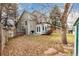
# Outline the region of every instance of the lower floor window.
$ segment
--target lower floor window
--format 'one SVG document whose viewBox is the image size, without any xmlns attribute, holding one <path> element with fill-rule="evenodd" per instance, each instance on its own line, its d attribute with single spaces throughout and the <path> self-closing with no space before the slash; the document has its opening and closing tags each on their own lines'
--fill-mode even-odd
<svg viewBox="0 0 79 59">
<path fill-rule="evenodd" d="M 40 32 L 40 27 L 37 27 L 37 32 Z"/>
</svg>

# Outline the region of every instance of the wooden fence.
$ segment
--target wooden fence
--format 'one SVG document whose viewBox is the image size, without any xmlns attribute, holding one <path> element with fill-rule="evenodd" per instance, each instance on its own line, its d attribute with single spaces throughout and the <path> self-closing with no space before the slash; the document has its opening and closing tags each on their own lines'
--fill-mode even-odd
<svg viewBox="0 0 79 59">
<path fill-rule="evenodd" d="M 4 29 L 2 25 L 0 23 L 0 56 L 3 55 L 3 50 L 5 46 L 5 44 L 8 40 L 8 39 L 17 37 L 18 36 L 24 35 L 24 33 L 17 33 L 15 28 L 11 28 L 11 30 L 8 30 L 8 31 Z"/>
<path fill-rule="evenodd" d="M 0 23 L 0 55 L 3 55 L 3 50 L 5 46 L 5 42 L 6 42 L 8 38 L 6 34 L 7 34 L 7 32 L 4 28 L 3 30 L 3 27 Z"/>
</svg>

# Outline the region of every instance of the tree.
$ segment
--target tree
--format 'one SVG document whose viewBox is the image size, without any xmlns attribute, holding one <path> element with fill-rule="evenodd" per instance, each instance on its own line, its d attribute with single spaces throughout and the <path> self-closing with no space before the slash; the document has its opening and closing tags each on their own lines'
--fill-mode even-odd
<svg viewBox="0 0 79 59">
<path fill-rule="evenodd" d="M 15 4 L 9 3 L 0 3 L 0 32 L 1 30 L 0 35 L 0 55 L 2 55 L 3 49 L 3 44 L 1 44 L 5 41 L 3 41 L 4 39 L 2 38 L 5 37 L 4 34 L 6 33 L 3 33 L 4 26 L 6 29 L 6 26 L 9 26 L 8 23 L 8 19 L 11 17 L 15 19 L 16 19 L 16 14 L 17 6 L 16 2 Z M 10 24 L 11 24 L 11 23 L 10 22 Z M 8 28 L 9 28 L 10 27 L 8 27 Z M 6 43 L 4 43 L 4 44 L 5 44 Z M 2 37 L 2 36 L 3 36 L 3 37 Z"/>
<path fill-rule="evenodd" d="M 53 28 L 55 28 L 56 30 L 57 26 L 60 27 L 61 27 L 62 34 L 61 32 L 62 40 L 63 44 L 67 44 L 66 29 L 67 27 L 67 19 L 70 12 L 72 8 L 72 4 L 68 3 L 67 2 L 64 6 L 64 11 L 65 12 L 61 13 L 59 8 L 57 7 L 59 6 L 55 6 L 51 13 L 50 12 L 50 17 L 52 20 L 52 24 Z M 59 23 L 60 23 L 60 25 L 56 25 Z"/>
<path fill-rule="evenodd" d="M 61 19 L 61 25 L 62 23 L 61 29 L 62 27 L 62 34 L 61 32 L 62 36 L 62 40 L 63 44 L 67 44 L 67 40 L 66 33 L 67 23 L 67 19 L 70 12 L 72 8 L 72 4 L 68 3 L 67 2 L 64 6 L 64 11 L 62 15 L 60 21 Z"/>
<path fill-rule="evenodd" d="M 12 21 L 16 21 L 17 12 L 16 14 L 17 10 L 17 4 L 15 3 L 11 4 L 13 3 L 1 3 L 0 6 L 1 7 L 0 12 L 0 21 L 4 26 L 5 27 L 10 27 L 10 25 L 13 25 L 7 20 L 10 18 L 14 20 Z"/>
<path fill-rule="evenodd" d="M 59 7 L 56 5 L 55 5 L 50 14 L 50 18 L 52 19 L 52 27 L 55 31 L 56 29 L 61 27 L 60 16 L 61 18 L 61 13 Z"/>
</svg>

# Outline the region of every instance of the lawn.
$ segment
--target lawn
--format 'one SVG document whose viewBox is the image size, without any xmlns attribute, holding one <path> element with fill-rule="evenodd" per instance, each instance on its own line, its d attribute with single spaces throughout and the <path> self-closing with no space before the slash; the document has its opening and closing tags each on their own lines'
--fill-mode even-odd
<svg viewBox="0 0 79 59">
<path fill-rule="evenodd" d="M 53 40 L 53 37 L 55 41 L 60 41 L 61 39 L 61 34 L 59 33 L 52 33 L 51 37 Z M 68 34 L 67 32 L 67 39 L 68 43 L 74 43 L 74 35 L 72 34 Z"/>
<path fill-rule="evenodd" d="M 31 36 L 31 38 L 34 37 L 36 38 L 34 39 L 33 40 L 37 39 L 36 40 L 36 41 L 45 42 L 49 43 L 48 42 L 58 43 L 62 43 L 61 36 L 59 33 L 53 33 L 50 35 L 45 35 L 35 36 Z M 72 34 L 67 34 L 67 39 L 68 43 L 72 43 L 70 44 L 74 43 L 74 35 Z M 41 37 L 41 38 L 40 39 L 40 37 Z"/>
<path fill-rule="evenodd" d="M 32 55 L 37 56 L 41 55 L 39 56 L 44 55 L 42 56 L 47 55 L 49 56 L 50 55 L 54 56 L 59 55 L 63 56 L 61 55 L 73 55 L 73 47 L 74 49 L 73 45 L 74 41 L 74 36 L 71 34 L 67 34 L 67 39 L 68 37 L 67 42 L 68 40 L 68 45 L 66 46 L 65 47 L 62 43 L 60 34 L 56 33 L 52 33 L 51 35 L 34 35 L 36 36 L 32 35 L 28 36 L 26 35 L 11 39 L 8 41 L 4 49 L 4 55 L 13 55 L 18 56 L 16 55 L 22 56 L 20 55 L 27 56 L 25 55 L 30 56 L 28 55 L 34 56 Z"/>
</svg>

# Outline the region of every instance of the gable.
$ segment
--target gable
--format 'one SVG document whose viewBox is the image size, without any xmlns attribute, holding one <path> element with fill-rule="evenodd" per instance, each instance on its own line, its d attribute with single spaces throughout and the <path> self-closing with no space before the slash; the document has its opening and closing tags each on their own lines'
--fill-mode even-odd
<svg viewBox="0 0 79 59">
<path fill-rule="evenodd" d="M 25 10 L 24 14 L 23 14 L 21 19 L 26 20 L 24 19 L 29 20 L 35 20 L 36 19 L 35 16 L 30 13 L 26 11 Z"/>
<path fill-rule="evenodd" d="M 79 25 L 79 17 L 78 17 L 74 24 L 75 27 L 78 23 Z"/>
<path fill-rule="evenodd" d="M 36 17 L 29 12 L 25 11 L 24 10 L 20 17 L 18 21 L 16 22 L 18 23 L 22 21 L 22 22 L 28 20 L 36 20 Z"/>
</svg>

